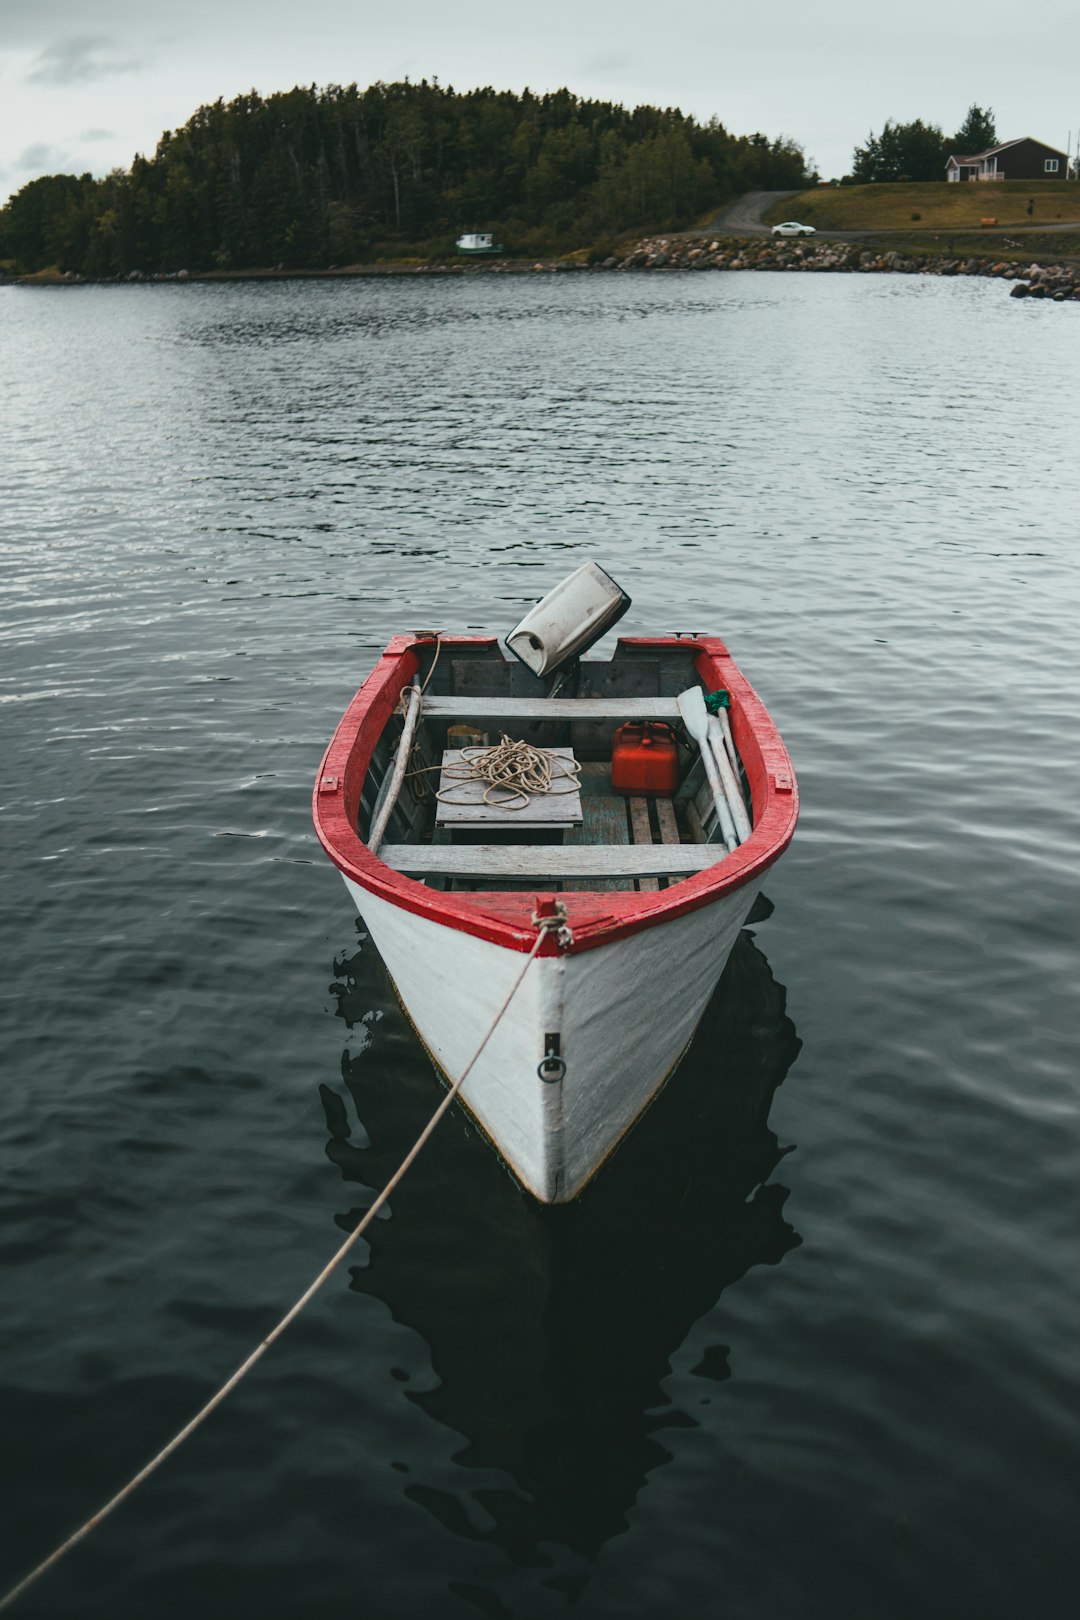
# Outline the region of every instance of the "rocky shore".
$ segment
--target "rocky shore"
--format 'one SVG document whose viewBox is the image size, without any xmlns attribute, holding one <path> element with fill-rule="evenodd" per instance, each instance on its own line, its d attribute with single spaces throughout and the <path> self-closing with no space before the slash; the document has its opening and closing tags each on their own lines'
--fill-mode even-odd
<svg viewBox="0 0 1080 1620">
<path fill-rule="evenodd" d="M 981 276 L 1011 281 L 1013 297 L 1051 298 L 1056 301 L 1080 300 L 1080 265 L 1054 264 L 1045 267 L 989 257 L 953 256 L 913 256 L 894 251 L 869 250 L 859 243 L 783 238 L 702 240 L 682 237 L 656 237 L 641 242 L 625 257 L 608 257 L 600 267 L 610 270 L 735 270 L 925 274 L 941 276 Z"/>
<path fill-rule="evenodd" d="M 1058 261 L 1044 266 L 985 256 L 925 256 L 867 247 L 862 242 L 761 237 L 747 238 L 664 235 L 640 240 L 630 251 L 587 263 L 583 255 L 534 261 L 530 259 L 453 260 L 437 263 L 406 261 L 355 264 L 318 270 L 264 269 L 200 272 L 145 273 L 136 269 L 109 282 L 211 281 L 405 275 L 451 275 L 671 271 L 762 271 L 874 273 L 988 277 L 1012 282 L 1011 296 L 1080 302 L 1080 260 Z M 93 278 L 53 271 L 9 279 L 23 285 L 84 284 Z"/>
</svg>

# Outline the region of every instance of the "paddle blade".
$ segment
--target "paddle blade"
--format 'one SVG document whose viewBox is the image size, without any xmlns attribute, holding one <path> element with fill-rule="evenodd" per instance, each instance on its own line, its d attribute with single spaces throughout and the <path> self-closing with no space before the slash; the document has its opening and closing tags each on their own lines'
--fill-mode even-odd
<svg viewBox="0 0 1080 1620">
<path fill-rule="evenodd" d="M 695 686 L 677 695 L 677 705 L 682 719 L 690 735 L 702 746 L 706 743 L 708 732 L 708 714 L 705 706 L 704 697 L 700 687 Z"/>
</svg>

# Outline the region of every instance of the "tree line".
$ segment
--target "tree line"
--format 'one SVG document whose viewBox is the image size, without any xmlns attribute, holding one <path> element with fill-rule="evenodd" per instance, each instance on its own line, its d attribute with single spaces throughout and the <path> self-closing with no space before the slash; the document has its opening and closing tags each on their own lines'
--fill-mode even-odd
<svg viewBox="0 0 1080 1620">
<path fill-rule="evenodd" d="M 985 151 L 998 143 L 993 110 L 973 104 L 959 130 L 952 137 L 946 137 L 940 126 L 917 119 L 907 123 L 897 123 L 887 119 L 880 135 L 870 133 L 865 144 L 854 149 L 851 179 L 855 183 L 902 181 L 941 181 L 945 179 L 945 165 L 950 154 L 972 155 Z"/>
<path fill-rule="evenodd" d="M 155 153 L 105 177 L 48 175 L 28 183 L 0 212 L 0 255 L 23 273 L 50 266 L 92 276 L 265 267 L 320 268 L 398 254 L 448 252 L 462 230 L 491 230 L 512 251 L 531 254 L 604 241 L 633 230 L 676 229 L 747 188 L 797 188 L 808 181 L 802 149 L 789 139 L 731 135 L 716 118 L 703 124 L 677 110 L 582 100 L 566 89 L 542 95 L 481 89 L 459 94 L 434 82 L 302 87 L 264 97 L 255 92 L 200 108 L 180 130 L 164 132 Z"/>
</svg>

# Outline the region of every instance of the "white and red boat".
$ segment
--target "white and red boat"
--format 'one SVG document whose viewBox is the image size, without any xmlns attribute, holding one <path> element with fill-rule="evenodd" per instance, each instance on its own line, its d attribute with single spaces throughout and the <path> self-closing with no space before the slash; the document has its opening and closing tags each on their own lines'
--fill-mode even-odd
<svg viewBox="0 0 1080 1620">
<path fill-rule="evenodd" d="M 537 940 L 539 919 L 563 912 L 561 928 L 551 930 L 465 1083 L 461 1099 L 519 1181 L 545 1204 L 574 1199 L 673 1072 L 699 1022 L 766 873 L 793 838 L 799 801 L 791 761 L 767 711 L 719 638 L 682 635 L 620 637 L 610 659 L 578 659 L 629 603 L 622 593 L 602 612 L 588 598 L 608 577 L 589 563 L 541 604 L 506 641 L 519 658 L 507 657 L 494 636 L 409 634 L 394 637 L 350 705 L 323 759 L 312 801 L 317 836 L 346 883 L 414 1027 L 440 1071 L 453 1082 L 472 1058 Z M 492 817 L 489 806 L 472 826 L 440 811 L 442 800 L 425 787 L 464 729 L 489 736 L 507 733 L 580 768 L 580 799 Z M 628 724 L 663 728 L 678 757 L 674 776 L 663 788 L 612 789 L 612 757 L 623 746 L 614 733 Z M 726 693 L 726 747 L 717 719 L 698 726 L 706 694 Z M 576 584 L 587 593 L 582 622 L 568 630 L 566 587 Z"/>
</svg>

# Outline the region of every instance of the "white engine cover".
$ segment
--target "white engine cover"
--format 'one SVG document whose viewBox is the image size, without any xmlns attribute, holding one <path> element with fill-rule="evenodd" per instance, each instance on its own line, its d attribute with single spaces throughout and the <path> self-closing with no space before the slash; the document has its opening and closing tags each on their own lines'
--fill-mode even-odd
<svg viewBox="0 0 1080 1620">
<path fill-rule="evenodd" d="M 506 646 L 538 676 L 546 676 L 593 645 L 630 607 L 630 598 L 602 568 L 590 561 L 577 569 L 544 597 L 506 638 Z"/>
</svg>

